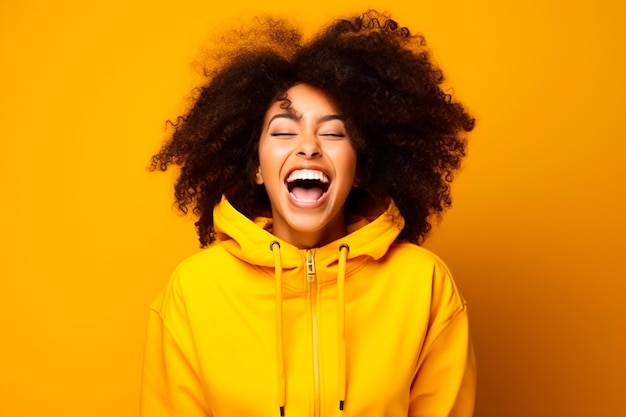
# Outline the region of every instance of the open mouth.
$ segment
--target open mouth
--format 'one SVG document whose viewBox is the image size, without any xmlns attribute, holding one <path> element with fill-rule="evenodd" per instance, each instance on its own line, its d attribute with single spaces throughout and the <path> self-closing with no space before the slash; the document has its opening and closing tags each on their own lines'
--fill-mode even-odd
<svg viewBox="0 0 626 417">
<path fill-rule="evenodd" d="M 321 171 L 315 170 L 302 169 L 291 172 L 286 181 L 287 190 L 292 196 L 295 199 L 302 202 L 314 202 L 320 200 L 327 191 L 330 185 L 330 181 L 327 175 Z"/>
</svg>

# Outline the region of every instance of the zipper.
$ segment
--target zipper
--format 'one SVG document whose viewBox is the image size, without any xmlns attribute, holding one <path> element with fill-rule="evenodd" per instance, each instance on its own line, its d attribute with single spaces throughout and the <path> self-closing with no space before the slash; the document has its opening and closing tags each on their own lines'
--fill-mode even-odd
<svg viewBox="0 0 626 417">
<path fill-rule="evenodd" d="M 317 281 L 314 254 L 314 250 L 306 250 L 306 265 L 307 281 L 309 288 L 311 319 L 312 342 L 314 382 L 314 393 L 313 416 L 318 417 L 320 414 L 320 377 L 319 354 L 318 326 L 317 307 Z"/>
</svg>

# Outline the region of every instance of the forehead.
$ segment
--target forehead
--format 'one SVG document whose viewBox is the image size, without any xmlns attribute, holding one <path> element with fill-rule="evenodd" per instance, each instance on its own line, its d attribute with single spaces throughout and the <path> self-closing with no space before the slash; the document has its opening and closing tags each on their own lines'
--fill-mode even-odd
<svg viewBox="0 0 626 417">
<path fill-rule="evenodd" d="M 269 107 L 266 114 L 266 119 L 277 113 L 293 113 L 297 118 L 311 116 L 320 116 L 332 114 L 338 114 L 338 110 L 332 99 L 323 91 L 307 84 L 298 84 L 291 87 L 274 102 Z"/>
</svg>

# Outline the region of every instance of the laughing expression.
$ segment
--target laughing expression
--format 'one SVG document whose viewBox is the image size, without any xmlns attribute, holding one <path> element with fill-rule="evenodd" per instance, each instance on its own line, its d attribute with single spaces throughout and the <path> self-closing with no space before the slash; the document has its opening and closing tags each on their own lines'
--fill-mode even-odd
<svg viewBox="0 0 626 417">
<path fill-rule="evenodd" d="M 291 104 L 286 108 L 284 99 L 274 102 L 266 112 L 259 144 L 259 165 L 256 175 L 256 183 L 264 185 L 271 203 L 274 235 L 300 248 L 318 247 L 344 236 L 346 232 L 344 204 L 354 183 L 357 161 L 356 152 L 348 135 L 344 122 L 335 105 L 324 92 L 306 84 L 297 84 L 286 91 L 285 95 Z"/>
</svg>

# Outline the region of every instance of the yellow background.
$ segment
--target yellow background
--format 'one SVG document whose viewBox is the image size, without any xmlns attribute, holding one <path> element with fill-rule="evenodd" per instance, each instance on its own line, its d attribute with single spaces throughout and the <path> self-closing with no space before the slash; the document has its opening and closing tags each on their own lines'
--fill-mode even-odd
<svg viewBox="0 0 626 417">
<path fill-rule="evenodd" d="M 171 207 L 171 174 L 148 174 L 144 168 L 164 137 L 164 121 L 177 115 L 198 78 L 191 65 L 205 39 L 219 29 L 238 25 L 237 19 L 265 11 L 292 17 L 309 30 L 336 16 L 375 7 L 392 13 L 400 22 L 422 32 L 458 95 L 479 119 L 467 160 L 455 187 L 455 205 L 427 245 L 448 261 L 471 308 L 472 328 L 479 364 L 478 416 L 623 416 L 626 367 L 625 169 L 626 3 L 617 0 L 575 1 L 344 1 L 284 2 L 256 0 L 200 1 L 3 1 L 0 7 L 0 179 L 1 183 L 0 312 L 0 416 L 67 417 L 137 416 L 143 339 L 148 307 L 176 263 L 198 249 L 191 220 L 179 217 Z"/>
</svg>

